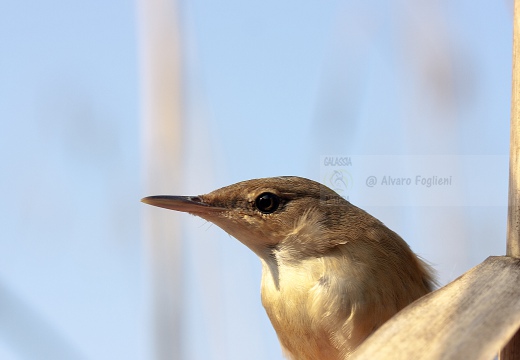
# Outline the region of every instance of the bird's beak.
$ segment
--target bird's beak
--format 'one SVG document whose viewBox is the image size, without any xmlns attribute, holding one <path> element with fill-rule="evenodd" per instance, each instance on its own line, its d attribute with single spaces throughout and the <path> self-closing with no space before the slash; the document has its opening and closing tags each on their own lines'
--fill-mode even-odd
<svg viewBox="0 0 520 360">
<path fill-rule="evenodd" d="M 204 202 L 200 197 L 196 196 L 179 196 L 159 195 L 157 196 L 151 196 L 141 199 L 141 202 L 151 205 L 163 208 L 184 212 L 195 214 L 204 214 L 224 209 L 214 207 Z"/>
</svg>

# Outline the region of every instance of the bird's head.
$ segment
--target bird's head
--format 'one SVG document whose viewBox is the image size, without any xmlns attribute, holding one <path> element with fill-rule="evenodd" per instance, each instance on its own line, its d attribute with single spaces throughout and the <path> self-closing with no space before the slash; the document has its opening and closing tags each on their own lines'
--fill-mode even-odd
<svg viewBox="0 0 520 360">
<path fill-rule="evenodd" d="M 262 257 L 273 248 L 279 246 L 286 240 L 300 231 L 313 240 L 314 244 L 306 244 L 313 250 L 329 246 L 329 244 L 319 244 L 317 239 L 321 239 L 325 242 L 330 237 L 312 236 L 312 233 L 320 231 L 324 228 L 330 228 L 330 225 L 323 222 L 334 222 L 339 217 L 334 215 L 338 207 L 352 207 L 349 203 L 327 187 L 314 181 L 299 177 L 288 176 L 249 180 L 241 182 L 218 189 L 205 195 L 193 196 L 152 196 L 141 199 L 145 203 L 160 207 L 189 213 L 200 217 L 215 224 L 246 245 L 258 255 Z M 300 244 L 299 253 L 304 252 L 305 244 Z"/>
</svg>

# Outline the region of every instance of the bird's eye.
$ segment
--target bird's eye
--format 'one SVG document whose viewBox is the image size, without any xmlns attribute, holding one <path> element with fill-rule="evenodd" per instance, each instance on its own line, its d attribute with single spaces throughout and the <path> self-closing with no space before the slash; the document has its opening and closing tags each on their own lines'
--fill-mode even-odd
<svg viewBox="0 0 520 360">
<path fill-rule="evenodd" d="M 266 192 L 261 194 L 256 198 L 255 202 L 257 209 L 263 213 L 268 214 L 272 213 L 278 209 L 280 202 L 280 198 L 276 195 L 275 194 Z"/>
</svg>

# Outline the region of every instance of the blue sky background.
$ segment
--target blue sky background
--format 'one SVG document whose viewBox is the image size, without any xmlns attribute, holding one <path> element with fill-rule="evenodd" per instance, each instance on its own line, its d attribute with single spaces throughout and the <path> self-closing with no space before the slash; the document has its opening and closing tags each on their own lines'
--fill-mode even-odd
<svg viewBox="0 0 520 360">
<path fill-rule="evenodd" d="M 325 2 L 267 1 L 259 3 L 196 0 L 177 3 L 182 45 L 184 166 L 177 171 L 184 185 L 174 193 L 199 194 L 245 179 L 282 175 L 297 175 L 319 180 L 321 155 L 400 155 L 399 166 L 409 166 L 407 155 L 452 155 L 455 174 L 493 174 L 488 184 L 468 181 L 467 190 L 457 195 L 464 206 L 372 206 L 367 209 L 403 236 L 415 251 L 434 264 L 444 284 L 489 256 L 504 253 L 507 191 L 507 161 L 493 167 L 487 161 L 466 163 L 460 156 L 508 155 L 512 28 L 512 1 L 329 1 Z M 4 1 L 0 6 L 0 112 L 4 126 L 0 134 L 0 359 L 151 359 L 154 353 L 150 324 L 149 282 L 142 223 L 143 173 L 139 25 L 136 3 L 127 1 L 49 1 L 44 3 Z M 182 301 L 182 355 L 184 359 L 282 359 L 275 335 L 262 308 L 259 296 L 260 264 L 252 252 L 217 228 L 189 215 L 171 213 L 182 222 L 182 286 L 178 291 Z M 490 206 L 473 206 L 475 197 L 484 196 L 493 199 Z M 406 188 L 387 196 L 411 196 Z"/>
</svg>

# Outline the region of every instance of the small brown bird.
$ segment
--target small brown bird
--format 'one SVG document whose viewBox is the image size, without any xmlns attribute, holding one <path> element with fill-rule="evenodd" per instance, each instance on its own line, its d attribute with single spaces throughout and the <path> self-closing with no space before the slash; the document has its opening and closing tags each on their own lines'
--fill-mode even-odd
<svg viewBox="0 0 520 360">
<path fill-rule="evenodd" d="M 434 281 L 430 267 L 415 255 L 403 239 L 377 219 L 352 204 L 324 185 L 304 178 L 287 176 L 244 181 L 198 196 L 150 196 L 141 200 L 147 204 L 193 214 L 215 224 L 240 241 L 258 255 L 262 263 L 261 299 L 287 357 L 300 360 L 327 360 L 346 359 L 362 341 L 402 308 L 433 289 Z"/>
</svg>

